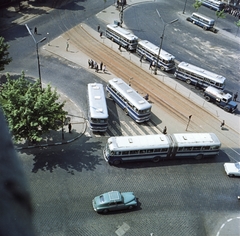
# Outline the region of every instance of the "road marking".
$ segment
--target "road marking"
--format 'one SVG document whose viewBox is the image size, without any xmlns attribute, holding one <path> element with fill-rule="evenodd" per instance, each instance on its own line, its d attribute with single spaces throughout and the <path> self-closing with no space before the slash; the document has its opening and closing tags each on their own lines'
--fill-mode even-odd
<svg viewBox="0 0 240 236">
<path fill-rule="evenodd" d="M 136 135 L 138 135 L 133 131 L 135 130 L 132 130 L 128 124 L 124 121 L 120 121 L 120 122 L 131 134 Z"/>
<path fill-rule="evenodd" d="M 116 121 L 113 121 L 113 123 L 118 130 L 120 130 L 123 136 L 129 136 L 127 134 Z"/>
<path fill-rule="evenodd" d="M 141 130 L 138 126 L 134 121 L 130 121 L 130 123 L 141 135 L 145 135 L 145 132 Z"/>
</svg>

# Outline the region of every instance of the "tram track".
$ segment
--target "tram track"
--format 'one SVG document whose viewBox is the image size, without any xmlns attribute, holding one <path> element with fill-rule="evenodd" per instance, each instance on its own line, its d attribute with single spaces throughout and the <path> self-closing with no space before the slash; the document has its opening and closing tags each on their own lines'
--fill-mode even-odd
<svg viewBox="0 0 240 236">
<path fill-rule="evenodd" d="M 210 130 L 218 132 L 218 130 L 215 124 L 220 122 L 218 118 L 200 106 L 194 103 L 189 99 L 181 94 L 173 88 L 170 87 L 153 75 L 135 64 L 130 60 L 126 59 L 121 53 L 115 51 L 90 34 L 86 29 L 80 24 L 65 33 L 62 36 L 67 39 L 71 39 L 71 44 L 75 45 L 80 50 L 94 60 L 98 62 L 102 62 L 107 65 L 107 69 L 118 77 L 123 79 L 128 83 L 131 78 L 135 78 L 131 82 L 132 87 L 140 93 L 144 94 L 148 93 L 151 101 L 164 111 L 170 114 L 182 122 L 187 123 L 190 114 L 195 118 L 191 120 L 191 123 L 189 129 L 199 131 L 199 129 L 208 132 Z M 208 117 L 206 120 L 204 116 L 211 116 L 211 122 Z"/>
</svg>

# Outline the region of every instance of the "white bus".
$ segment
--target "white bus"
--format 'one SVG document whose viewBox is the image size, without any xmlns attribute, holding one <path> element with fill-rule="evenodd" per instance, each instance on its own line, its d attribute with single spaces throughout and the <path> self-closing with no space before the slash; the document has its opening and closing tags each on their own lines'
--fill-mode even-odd
<svg viewBox="0 0 240 236">
<path fill-rule="evenodd" d="M 189 84 L 193 84 L 198 87 L 202 88 L 206 88 L 210 85 L 219 89 L 224 89 L 225 85 L 225 82 L 226 78 L 222 76 L 198 67 L 185 62 L 181 62 L 177 67 L 177 68 L 174 74 L 175 77 L 188 83 Z"/>
<path fill-rule="evenodd" d="M 218 30 L 214 28 L 215 20 L 203 15 L 199 13 L 192 13 L 192 15 L 191 16 L 187 18 L 187 20 L 201 27 L 205 30 L 209 30 L 214 32 L 215 34 L 217 31 Z"/>
<path fill-rule="evenodd" d="M 108 140 L 103 152 L 104 159 L 111 165 L 117 165 L 123 162 L 130 162 L 146 160 L 150 160 L 154 162 L 158 162 L 161 160 L 166 160 L 174 158 L 191 158 L 200 159 L 204 157 L 209 157 L 218 155 L 220 150 L 221 144 L 219 140 L 215 134 L 211 133 L 181 133 L 177 134 L 167 135 L 162 134 L 154 135 L 130 136 L 110 137 Z"/>
<path fill-rule="evenodd" d="M 107 107 L 104 90 L 103 85 L 98 83 L 89 83 L 88 86 L 88 101 L 89 109 L 88 113 L 90 128 L 93 132 L 104 132 L 107 130 L 108 124 L 108 112 Z"/>
<path fill-rule="evenodd" d="M 175 63 L 174 61 L 175 57 L 169 53 L 161 49 L 160 54 L 158 59 L 159 49 L 159 47 L 146 40 L 141 40 L 139 42 L 136 50 L 139 55 L 145 57 L 143 58 L 151 62 L 153 61 L 157 62 L 158 60 L 158 66 L 161 70 L 165 71 L 169 71 L 175 68 Z"/>
<path fill-rule="evenodd" d="M 224 9 L 225 5 L 226 4 L 220 1 L 214 0 L 200 0 L 200 2 L 201 2 L 203 6 L 209 7 L 209 8 L 214 10 L 216 11 L 220 11 Z"/>
<path fill-rule="evenodd" d="M 152 105 L 139 94 L 131 87 L 122 80 L 122 79 L 118 78 L 114 78 L 108 82 L 106 89 L 108 93 L 108 97 L 111 97 L 125 112 L 128 115 L 135 121 L 138 123 L 141 123 L 149 120 L 150 118 Z"/>
<path fill-rule="evenodd" d="M 124 29 L 119 26 L 115 24 L 110 24 L 108 25 L 107 26 L 106 33 L 106 37 L 110 39 L 128 50 L 132 51 L 136 50 L 138 42 L 138 37 L 133 34 L 125 29 Z"/>
</svg>

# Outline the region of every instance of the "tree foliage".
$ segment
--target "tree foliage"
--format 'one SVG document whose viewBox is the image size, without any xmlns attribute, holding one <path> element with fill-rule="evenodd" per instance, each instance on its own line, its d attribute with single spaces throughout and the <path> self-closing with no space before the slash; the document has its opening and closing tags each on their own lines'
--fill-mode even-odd
<svg viewBox="0 0 240 236">
<path fill-rule="evenodd" d="M 4 43 L 4 38 L 2 37 L 0 37 L 0 71 L 4 70 L 6 64 L 7 65 L 13 60 L 11 59 L 13 58 L 9 57 L 9 53 L 8 51 L 9 45 L 6 43 Z"/>
<path fill-rule="evenodd" d="M 193 5 L 193 6 L 198 12 L 199 7 L 200 8 L 202 4 L 202 2 L 198 0 L 196 0 L 194 4 Z"/>
<path fill-rule="evenodd" d="M 50 130 L 57 130 L 62 123 L 58 121 L 63 121 L 67 113 L 63 109 L 65 102 L 61 103 L 57 101 L 59 97 L 56 91 L 56 88 L 53 92 L 49 84 L 45 89 L 41 90 L 39 79 L 37 82 L 33 83 L 25 79 L 24 73 L 22 71 L 22 75 L 16 80 L 10 79 L 10 75 L 7 75 L 7 82 L 3 86 L 0 95 L 0 102 L 9 125 L 9 127 L 16 141 L 19 141 L 23 139 L 28 140 L 32 142 L 42 140 L 42 135 L 46 133 Z"/>
</svg>

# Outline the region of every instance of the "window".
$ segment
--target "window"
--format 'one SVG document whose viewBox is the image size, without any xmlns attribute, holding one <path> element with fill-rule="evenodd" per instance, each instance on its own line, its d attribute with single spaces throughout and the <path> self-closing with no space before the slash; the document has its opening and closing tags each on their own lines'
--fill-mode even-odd
<svg viewBox="0 0 240 236">
<path fill-rule="evenodd" d="M 206 146 L 201 149 L 205 150 L 210 150 L 210 146 Z"/>
<path fill-rule="evenodd" d="M 134 151 L 130 151 L 130 154 L 138 154 L 138 150 L 132 150 Z"/>
<path fill-rule="evenodd" d="M 193 147 L 193 150 L 197 151 L 195 150 L 201 150 L 201 147 Z"/>
<path fill-rule="evenodd" d="M 146 150 L 140 150 L 140 154 L 142 154 L 146 153 Z"/>
<path fill-rule="evenodd" d="M 122 155 L 128 155 L 129 153 L 129 151 L 124 151 L 123 150 Z"/>
</svg>

